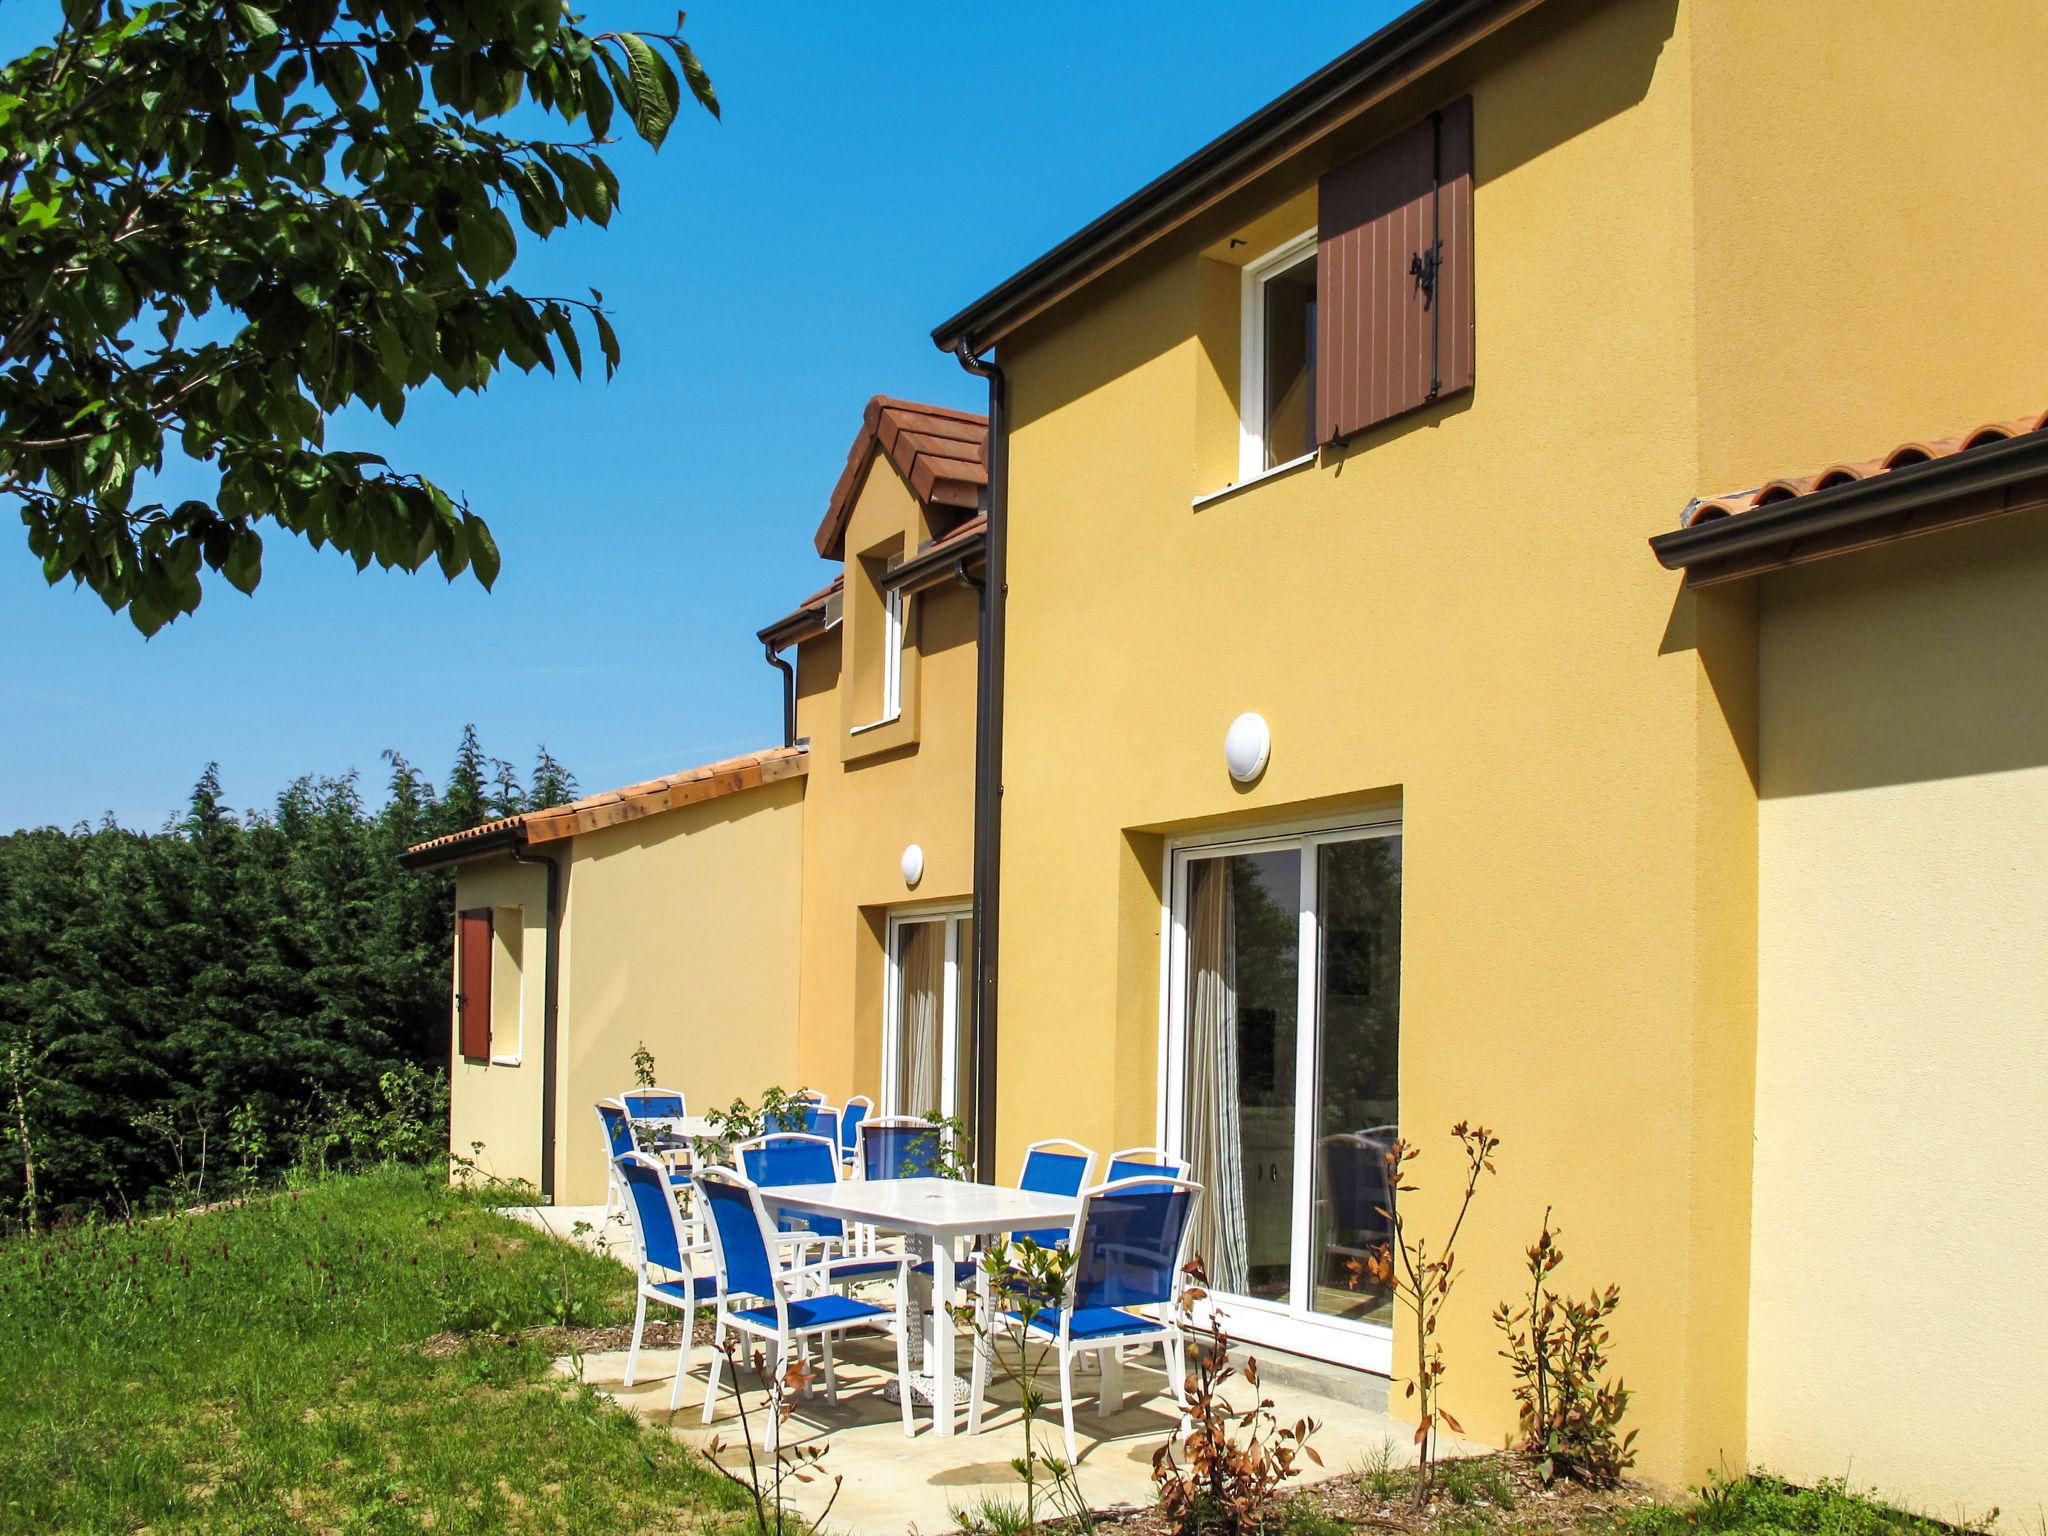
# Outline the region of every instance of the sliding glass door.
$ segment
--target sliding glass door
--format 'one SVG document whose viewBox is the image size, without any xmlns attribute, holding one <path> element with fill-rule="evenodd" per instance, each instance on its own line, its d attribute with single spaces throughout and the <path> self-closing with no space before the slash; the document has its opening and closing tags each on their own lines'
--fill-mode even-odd
<svg viewBox="0 0 2048 1536">
<path fill-rule="evenodd" d="M 1165 1133 L 1206 1188 L 1194 1241 L 1236 1335 L 1383 1371 L 1389 1368 L 1390 1298 L 1369 1277 L 1367 1260 L 1386 1241 L 1390 1203 L 1385 1156 L 1397 1126 L 1401 865 L 1400 829 L 1388 824 L 1182 848 L 1173 855 Z"/>
<path fill-rule="evenodd" d="M 972 988 L 964 984 L 972 943 L 972 919 L 965 911 L 909 913 L 889 919 L 881 1113 L 890 1114 L 957 1116 L 971 1133 L 974 1098 Z"/>
</svg>

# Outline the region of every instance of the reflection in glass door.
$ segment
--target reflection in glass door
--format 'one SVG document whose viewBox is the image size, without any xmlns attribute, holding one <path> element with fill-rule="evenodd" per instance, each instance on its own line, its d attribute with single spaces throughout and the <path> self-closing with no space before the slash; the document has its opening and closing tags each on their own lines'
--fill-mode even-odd
<svg viewBox="0 0 2048 1536">
<path fill-rule="evenodd" d="M 890 919 L 888 935 L 888 974 L 885 1006 L 882 1114 L 958 1116 L 972 1130 L 974 1067 L 972 1036 L 972 989 L 963 984 L 972 943 L 972 922 L 966 913 L 922 913 Z"/>
<path fill-rule="evenodd" d="M 1199 1207 L 1192 1248 L 1204 1256 L 1211 1285 L 1219 1291 L 1285 1301 L 1290 1289 L 1297 1091 L 1298 941 L 1296 915 L 1301 868 L 1298 850 L 1200 858 L 1189 869 L 1186 1089 L 1181 1145 L 1207 1195 Z"/>
<path fill-rule="evenodd" d="M 1180 850 L 1174 859 L 1167 1134 L 1206 1189 L 1193 1243 L 1207 1263 L 1212 1291 L 1245 1303 L 1233 1312 L 1232 1331 L 1258 1341 L 1387 1369 L 1390 1298 L 1369 1279 L 1367 1260 L 1386 1241 L 1390 1206 L 1385 1158 L 1397 1125 L 1401 845 L 1397 828 L 1350 829 Z"/>
</svg>

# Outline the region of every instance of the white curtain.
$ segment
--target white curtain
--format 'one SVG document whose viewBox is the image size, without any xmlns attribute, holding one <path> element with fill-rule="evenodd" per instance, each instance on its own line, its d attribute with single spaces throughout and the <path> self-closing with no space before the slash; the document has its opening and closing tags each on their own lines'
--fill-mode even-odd
<svg viewBox="0 0 2048 1536">
<path fill-rule="evenodd" d="M 1194 1178 L 1205 1186 L 1205 1198 L 1198 1204 L 1193 1246 L 1204 1258 L 1210 1285 L 1218 1291 L 1243 1293 L 1249 1288 L 1241 1126 L 1234 907 L 1228 858 L 1200 860 L 1193 866 L 1189 938 L 1188 1037 L 1186 1059 L 1187 1090 L 1185 1148 Z"/>
<path fill-rule="evenodd" d="M 899 1112 L 918 1116 L 938 1112 L 942 1050 L 940 1034 L 944 999 L 945 952 L 944 939 L 947 924 L 941 921 L 910 924 L 900 957 L 901 987 L 899 1062 Z"/>
</svg>

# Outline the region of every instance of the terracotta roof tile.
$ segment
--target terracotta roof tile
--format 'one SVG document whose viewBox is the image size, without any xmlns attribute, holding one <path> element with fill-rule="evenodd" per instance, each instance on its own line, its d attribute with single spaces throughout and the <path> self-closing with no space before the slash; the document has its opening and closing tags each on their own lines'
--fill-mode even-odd
<svg viewBox="0 0 2048 1536">
<path fill-rule="evenodd" d="M 1777 505 L 1817 491 L 1887 473 L 1900 468 L 1947 457 L 2048 428 L 2048 411 L 2044 413 L 1984 424 L 1967 433 L 1937 439 L 1908 441 L 1875 458 L 1833 464 L 1814 474 L 1773 479 L 1753 489 L 1700 499 L 1687 508 L 1683 521 L 1684 527 L 1694 527 L 1713 519 L 1738 516 L 1765 506 Z"/>
<path fill-rule="evenodd" d="M 885 453 L 922 503 L 968 509 L 978 508 L 986 481 L 986 416 L 878 395 L 869 400 L 863 420 L 816 536 L 816 548 L 828 559 L 844 559 L 844 530 L 875 454 Z"/>
<path fill-rule="evenodd" d="M 558 840 L 774 782 L 806 772 L 808 764 L 806 749 L 800 746 L 773 748 L 737 756 L 590 796 L 559 806 L 504 818 L 423 842 L 406 850 L 407 862 L 455 862 L 467 849 L 494 841 L 498 834 L 516 831 L 527 844 Z"/>
</svg>

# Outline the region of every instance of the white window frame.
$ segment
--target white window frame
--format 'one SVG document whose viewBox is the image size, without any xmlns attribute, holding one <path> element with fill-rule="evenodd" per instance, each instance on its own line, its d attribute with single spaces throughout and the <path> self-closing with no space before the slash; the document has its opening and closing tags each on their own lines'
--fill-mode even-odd
<svg viewBox="0 0 2048 1536">
<path fill-rule="evenodd" d="M 941 1020 L 940 1115 L 965 1117 L 955 1101 L 962 1030 L 961 1005 L 965 957 L 962 952 L 965 925 L 972 917 L 972 906 L 949 905 L 941 907 L 909 908 L 889 914 L 885 937 L 885 981 L 883 1022 L 882 1079 L 878 1113 L 888 1115 L 904 1113 L 899 1100 L 901 1029 L 899 935 L 902 928 L 921 923 L 942 923 L 945 960 Z"/>
<path fill-rule="evenodd" d="M 1299 953 L 1319 958 L 1317 850 L 1324 844 L 1403 834 L 1399 811 L 1262 828 L 1234 838 L 1199 834 L 1167 841 L 1168 877 L 1162 905 L 1162 970 L 1157 1119 L 1158 1146 L 1180 1152 L 1186 1080 L 1187 920 L 1191 865 L 1201 857 L 1300 850 Z M 1233 1337 L 1382 1375 L 1391 1376 L 1393 1331 L 1389 1326 L 1315 1313 L 1311 1306 L 1314 1229 L 1313 1194 L 1315 1137 L 1301 1135 L 1297 1120 L 1294 1151 L 1290 1265 L 1291 1293 L 1285 1301 L 1239 1296 L 1224 1297 Z M 1295 1104 L 1298 1117 L 1316 1093 L 1315 1031 L 1321 964 L 1302 964 L 1298 978 Z"/>
<path fill-rule="evenodd" d="M 494 1066 L 519 1067 L 523 1060 L 526 983 L 526 952 L 525 909 L 523 904 L 492 904 L 492 951 L 493 969 L 491 1034 L 492 1044 L 496 1043 L 498 1010 L 501 1005 L 495 974 L 502 914 L 514 914 L 520 938 L 518 964 L 512 968 L 517 980 L 514 1020 L 514 1049 L 504 1055 L 493 1051 L 487 1060 Z"/>
<path fill-rule="evenodd" d="M 855 734 L 893 723 L 900 718 L 902 707 L 902 677 L 907 606 L 907 594 L 902 587 L 889 587 L 883 595 L 883 652 L 882 707 L 878 718 L 853 728 Z"/>
<path fill-rule="evenodd" d="M 1316 252 L 1319 234 L 1313 229 L 1285 242 L 1244 266 L 1241 277 L 1240 485 L 1292 469 L 1315 458 L 1314 449 L 1269 468 L 1266 464 L 1265 424 L 1264 420 L 1266 339 L 1264 291 L 1266 281 Z"/>
</svg>

